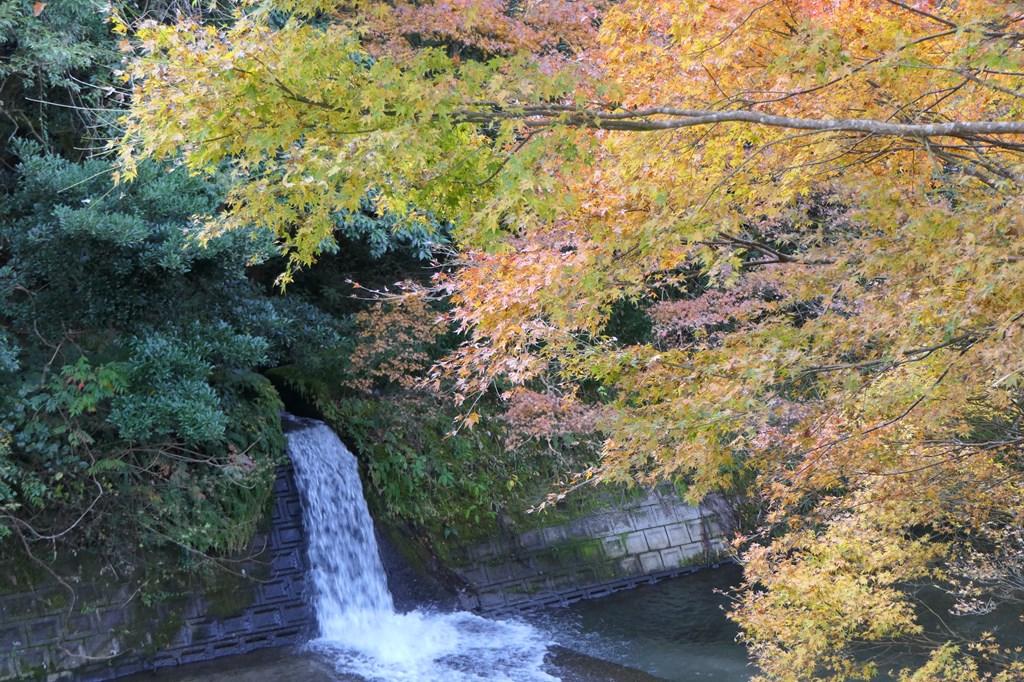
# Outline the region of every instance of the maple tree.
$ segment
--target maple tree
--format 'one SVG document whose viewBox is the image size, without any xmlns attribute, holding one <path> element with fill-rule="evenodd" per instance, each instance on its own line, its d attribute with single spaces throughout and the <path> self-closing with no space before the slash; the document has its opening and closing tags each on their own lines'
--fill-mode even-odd
<svg viewBox="0 0 1024 682">
<path fill-rule="evenodd" d="M 754 4 L 732 0 L 628 0 L 618 3 L 377 2 L 289 1 L 276 6 L 293 14 L 283 23 L 251 5 L 226 29 L 184 22 L 139 29 L 133 100 L 121 148 L 126 176 L 139 156 L 175 156 L 196 172 L 230 164 L 235 180 L 227 215 L 209 223 L 209 234 L 255 222 L 272 227 L 297 268 L 330 244 L 338 211 L 353 210 L 371 190 L 380 208 L 409 217 L 436 216 L 454 223 L 459 267 L 435 281 L 454 305 L 451 318 L 471 339 L 436 369 L 462 396 L 488 390 L 496 379 L 524 386 L 539 378 L 562 383 L 557 410 L 571 415 L 575 384 L 604 387 L 593 427 L 604 436 L 601 466 L 586 475 L 605 481 L 685 480 L 692 499 L 723 490 L 758 496 L 766 510 L 761 528 L 738 543 L 747 583 L 734 615 L 765 679 L 872 679 L 878 665 L 855 645 L 917 635 L 921 629 L 910 585 L 926 581 L 958 591 L 965 611 L 1019 584 L 1024 498 L 1021 367 L 1024 308 L 1024 158 L 1024 3 L 1001 0 L 768 0 Z M 1020 652 L 986 636 L 979 641 L 938 643 L 924 664 L 900 673 L 903 679 L 1012 680 L 1023 674 Z M 653 324 L 649 338 L 619 340 L 608 325 L 624 302 L 646 310 Z"/>
</svg>

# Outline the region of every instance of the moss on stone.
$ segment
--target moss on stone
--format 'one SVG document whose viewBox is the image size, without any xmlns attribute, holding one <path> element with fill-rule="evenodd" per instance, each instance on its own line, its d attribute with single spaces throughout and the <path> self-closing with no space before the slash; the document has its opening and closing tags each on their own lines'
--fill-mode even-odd
<svg viewBox="0 0 1024 682">
<path fill-rule="evenodd" d="M 604 556 L 602 544 L 602 540 L 589 538 L 582 541 L 576 546 L 576 550 L 581 559 L 585 562 L 593 562 L 600 561 Z"/>
</svg>

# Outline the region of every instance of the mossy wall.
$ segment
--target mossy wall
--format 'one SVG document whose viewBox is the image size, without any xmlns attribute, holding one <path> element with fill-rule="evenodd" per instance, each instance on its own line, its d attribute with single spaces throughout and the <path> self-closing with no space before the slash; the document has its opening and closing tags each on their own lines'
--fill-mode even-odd
<svg viewBox="0 0 1024 682">
<path fill-rule="evenodd" d="M 501 536 L 450 552 L 455 571 L 467 584 L 461 599 L 464 608 L 489 612 L 510 612 L 579 600 L 630 587 L 640 582 L 673 576 L 727 559 L 727 535 L 734 524 L 732 511 L 725 499 L 710 499 L 698 508 L 685 503 L 671 486 L 618 496 L 612 491 L 597 494 L 576 509 L 555 510 L 505 528 Z"/>
<path fill-rule="evenodd" d="M 301 506 L 288 466 L 280 468 L 275 482 L 273 507 L 243 558 L 224 562 L 224 568 L 204 576 L 174 572 L 175 558 L 163 555 L 114 561 L 85 553 L 52 566 L 60 581 L 28 557 L 0 557 L 0 679 L 50 679 L 105 680 L 138 672 L 305 641 L 312 632 L 313 618 L 307 599 L 306 566 Z M 453 541 L 447 548 L 444 568 L 464 583 L 461 607 L 485 612 L 509 612 L 606 594 L 641 582 L 675 575 L 723 560 L 731 514 L 723 500 L 712 500 L 698 508 L 685 504 L 671 487 L 648 491 L 599 489 L 568 507 L 506 521 L 488 541 L 462 544 Z M 406 531 L 398 533 L 407 544 L 412 540 Z"/>
<path fill-rule="evenodd" d="M 137 672 L 306 641 L 314 620 L 306 596 L 306 565 L 299 498 L 292 481 L 290 467 L 280 467 L 275 480 L 273 506 L 246 551 L 241 556 L 222 561 L 222 567 L 199 575 L 180 570 L 180 559 L 167 555 L 110 558 L 84 553 L 49 564 L 48 568 L 10 547 L 0 558 L 0 680 L 49 679 L 106 680 Z"/>
</svg>

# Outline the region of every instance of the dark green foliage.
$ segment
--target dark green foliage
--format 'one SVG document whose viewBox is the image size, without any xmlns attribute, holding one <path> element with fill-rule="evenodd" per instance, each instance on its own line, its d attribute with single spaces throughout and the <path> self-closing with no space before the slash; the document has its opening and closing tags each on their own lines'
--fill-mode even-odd
<svg viewBox="0 0 1024 682">
<path fill-rule="evenodd" d="M 90 0 L 68 0 L 50 1 L 36 16 L 34 0 L 1 0 L 0 5 L 0 112 L 0 138 L 5 144 L 14 137 L 31 138 L 77 157 L 88 127 L 98 121 L 88 109 L 110 103 L 113 90 L 109 73 L 119 56 L 107 19 L 99 4 Z M 0 161 L 10 164 L 6 151 Z"/>
<path fill-rule="evenodd" d="M 429 226 L 419 223 L 402 222 L 395 214 L 379 213 L 374 203 L 375 198 L 372 194 L 362 198 L 359 212 L 343 214 L 338 217 L 337 235 L 351 243 L 363 243 L 368 250 L 370 258 L 376 260 L 389 253 L 403 254 L 419 260 L 429 260 L 438 246 L 447 245 L 450 240 L 450 227 L 433 220 Z"/>
<path fill-rule="evenodd" d="M 256 372 L 311 347 L 330 347 L 339 343 L 334 323 L 301 301 L 269 296 L 246 277 L 246 267 L 275 253 L 266 235 L 257 228 L 198 243 L 194 216 L 214 212 L 220 201 L 218 189 L 180 172 L 147 166 L 136 183 L 115 187 L 104 162 L 73 163 L 20 143 L 17 190 L 2 198 L 0 300 L 4 332 L 0 349 L 0 533 L 18 531 L 30 540 L 75 525 L 71 538 L 116 542 L 174 543 L 199 553 L 237 548 L 245 545 L 264 506 L 283 444 L 279 422 L 280 401 L 269 382 Z"/>
<path fill-rule="evenodd" d="M 34 0 L 0 0 L 0 143 L 0 171 L 13 169 L 16 159 L 8 145 L 14 139 L 27 139 L 42 144 L 47 150 L 71 159 L 83 159 L 102 148 L 109 137 L 115 136 L 114 127 L 119 110 L 126 106 L 129 93 L 118 74 L 124 54 L 121 50 L 122 36 L 115 33 L 111 17 L 117 14 L 130 23 L 143 20 L 168 21 L 185 14 L 204 17 L 211 24 L 230 21 L 235 4 L 227 0 L 196 2 L 192 0 L 50 0 L 38 3 Z"/>
</svg>

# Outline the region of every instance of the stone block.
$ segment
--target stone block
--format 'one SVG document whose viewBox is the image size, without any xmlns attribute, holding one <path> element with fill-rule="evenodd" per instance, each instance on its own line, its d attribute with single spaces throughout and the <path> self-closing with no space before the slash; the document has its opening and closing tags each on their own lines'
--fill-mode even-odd
<svg viewBox="0 0 1024 682">
<path fill-rule="evenodd" d="M 271 524 L 275 525 L 279 523 L 284 519 L 288 517 L 288 506 L 286 501 L 282 498 L 278 498 L 273 505 L 271 511 Z"/>
<path fill-rule="evenodd" d="M 516 559 L 506 564 L 506 565 L 510 571 L 512 579 L 519 579 L 532 576 L 536 573 L 536 569 L 528 560 L 520 559 Z"/>
<path fill-rule="evenodd" d="M 724 535 L 726 531 L 725 525 L 718 514 L 711 513 L 713 514 L 705 514 L 704 519 L 705 525 L 711 537 L 720 537 Z"/>
<path fill-rule="evenodd" d="M 252 629 L 257 630 L 261 630 L 275 627 L 281 624 L 281 615 L 278 608 L 263 608 L 252 611 L 251 617 Z"/>
<path fill-rule="evenodd" d="M 508 581 L 514 578 L 512 566 L 507 563 L 502 562 L 486 566 L 486 573 L 489 583 L 499 583 Z"/>
<path fill-rule="evenodd" d="M 218 634 L 218 630 L 212 622 L 204 620 L 196 623 L 190 624 L 188 628 L 190 632 L 190 641 L 195 642 L 200 642 L 209 641 L 215 638 Z"/>
<path fill-rule="evenodd" d="M 634 526 L 638 530 L 643 530 L 664 524 L 656 506 L 645 506 L 628 512 Z"/>
<path fill-rule="evenodd" d="M 669 541 L 669 546 L 680 546 L 688 544 L 692 541 L 684 523 L 675 523 L 665 527 Z"/>
<path fill-rule="evenodd" d="M 483 609 L 497 608 L 506 604 L 506 597 L 502 592 L 496 591 L 488 591 L 480 594 L 479 597 L 480 604 Z"/>
<path fill-rule="evenodd" d="M 686 504 L 680 501 L 676 501 L 671 507 L 671 514 L 674 520 L 684 522 L 702 518 L 701 508 Z"/>
<path fill-rule="evenodd" d="M 284 606 L 281 610 L 282 623 L 292 625 L 306 623 L 310 621 L 312 615 L 309 607 L 304 604 L 299 604 Z"/>
<path fill-rule="evenodd" d="M 534 529 L 520 534 L 518 539 L 521 546 L 528 550 L 534 550 L 539 549 L 545 545 L 543 529 Z"/>
<path fill-rule="evenodd" d="M 88 633 L 94 631 L 96 624 L 96 619 L 93 613 L 86 613 L 82 614 L 77 614 L 66 619 L 64 625 L 63 629 L 65 636 L 71 635 L 72 636 L 81 633 Z M 2 644 L 0 644 L 0 649 L 2 649 Z"/>
<path fill-rule="evenodd" d="M 678 548 L 684 561 L 691 563 L 697 558 L 703 556 L 704 552 L 704 543 L 696 542 Z"/>
<path fill-rule="evenodd" d="M 303 529 L 299 526 L 292 525 L 290 526 L 282 526 L 277 529 L 278 542 L 282 544 L 297 544 L 302 542 L 303 536 Z"/>
<path fill-rule="evenodd" d="M 544 543 L 548 546 L 553 546 L 565 542 L 568 538 L 568 534 L 566 528 L 563 526 L 551 526 L 543 529 L 543 533 Z"/>
<path fill-rule="evenodd" d="M 658 519 L 658 525 L 665 525 L 679 521 L 680 505 L 666 502 L 662 502 L 651 509 L 652 517 Z"/>
<path fill-rule="evenodd" d="M 663 566 L 667 569 L 677 568 L 686 565 L 688 562 L 684 560 L 682 549 L 678 547 L 669 547 L 671 548 L 663 549 L 660 553 Z"/>
<path fill-rule="evenodd" d="M 602 548 L 606 557 L 611 558 L 618 558 L 626 554 L 626 548 L 622 539 L 616 536 L 602 538 Z"/>
<path fill-rule="evenodd" d="M 642 569 L 645 574 L 654 573 L 665 569 L 659 552 L 649 552 L 640 555 L 639 559 Z"/>
<path fill-rule="evenodd" d="M 302 554 L 298 548 L 293 548 L 285 552 L 275 555 L 271 563 L 273 571 L 286 571 L 290 569 L 303 569 L 304 563 Z"/>
<path fill-rule="evenodd" d="M 57 617 L 51 617 L 29 624 L 26 628 L 28 640 L 30 646 L 39 646 L 53 641 L 57 639 L 59 630 Z"/>
<path fill-rule="evenodd" d="M 638 531 L 627 535 L 626 535 L 624 539 L 626 550 L 628 554 L 639 554 L 648 551 L 648 546 L 643 532 Z"/>
<path fill-rule="evenodd" d="M 259 586 L 260 596 L 260 600 L 265 603 L 269 603 L 289 599 L 290 595 L 291 582 L 287 580 L 276 580 L 276 581 L 265 583 Z"/>
<path fill-rule="evenodd" d="M 622 574 L 627 576 L 640 575 L 643 571 L 642 567 L 639 560 L 636 556 L 627 556 L 619 561 L 619 572 Z"/>
<path fill-rule="evenodd" d="M 576 575 L 569 573 L 565 573 L 548 577 L 546 581 L 546 587 L 548 592 L 557 593 L 575 587 L 579 584 Z"/>
<path fill-rule="evenodd" d="M 32 593 L 21 593 L 0 598 L 0 622 L 8 623 L 19 618 L 26 618 L 34 615 L 35 611 L 34 599 Z"/>
<path fill-rule="evenodd" d="M 458 575 L 468 583 L 475 586 L 483 586 L 489 584 L 489 578 L 486 569 L 482 566 L 474 566 L 458 570 Z"/>
<path fill-rule="evenodd" d="M 619 512 L 606 515 L 611 522 L 610 533 L 615 534 L 621 534 L 630 532 L 637 529 L 629 513 L 623 512 Z"/>
<path fill-rule="evenodd" d="M 96 633 L 75 642 L 75 646 L 83 656 L 91 658 L 103 658 L 111 655 L 113 641 L 109 634 Z"/>
<path fill-rule="evenodd" d="M 495 555 L 495 549 L 492 543 L 488 542 L 486 543 L 479 543 L 468 548 L 467 553 L 471 561 L 482 561 Z"/>
<path fill-rule="evenodd" d="M 612 515 L 608 514 L 602 514 L 582 519 L 579 521 L 585 529 L 585 535 L 588 537 L 599 537 L 619 532 L 617 528 L 616 518 Z M 627 531 L 632 529 L 631 524 Z"/>
<path fill-rule="evenodd" d="M 520 594 L 533 598 L 539 598 L 552 594 L 547 577 L 542 576 L 538 576 L 528 581 L 524 581 Z"/>
<path fill-rule="evenodd" d="M 584 517 L 573 521 L 565 526 L 565 531 L 568 537 L 574 539 L 582 539 L 602 535 L 604 531 L 594 534 L 591 530 L 592 519 Z"/>
<path fill-rule="evenodd" d="M 652 550 L 658 550 L 663 549 L 669 546 L 669 541 L 667 533 L 664 527 L 660 527 L 644 531 L 644 535 L 646 539 L 648 547 Z"/>
<path fill-rule="evenodd" d="M 641 494 L 623 495 L 619 504 L 619 508 L 625 511 L 631 511 L 658 503 L 658 496 L 652 491 L 646 490 Z"/>
<path fill-rule="evenodd" d="M 225 635 L 234 635 L 248 630 L 250 626 L 248 615 L 243 615 L 237 617 L 224 619 L 221 624 L 221 632 Z"/>
<path fill-rule="evenodd" d="M 576 561 L 582 565 L 589 565 L 603 561 L 605 557 L 603 549 L 603 541 L 595 539 L 588 539 L 588 540 L 580 542 L 575 546 Z"/>
<path fill-rule="evenodd" d="M 686 522 L 687 531 L 689 534 L 693 542 L 703 541 L 705 534 L 702 520 L 698 518 Z"/>
<path fill-rule="evenodd" d="M 19 626 L 6 626 L 0 629 L 0 651 L 9 652 L 27 646 L 27 640 L 21 627 Z"/>
<path fill-rule="evenodd" d="M 537 574 L 548 574 L 559 571 L 568 563 L 572 563 L 574 559 L 571 553 L 568 554 L 563 551 L 559 551 L 554 548 L 549 548 L 534 555 L 531 559 Z"/>
<path fill-rule="evenodd" d="M 601 567 L 587 567 L 575 572 L 574 579 L 575 587 L 580 588 L 597 584 L 599 582 L 598 573 Z"/>
</svg>

